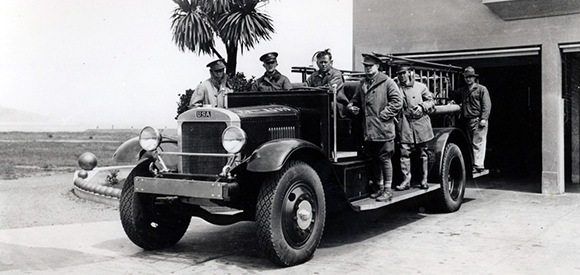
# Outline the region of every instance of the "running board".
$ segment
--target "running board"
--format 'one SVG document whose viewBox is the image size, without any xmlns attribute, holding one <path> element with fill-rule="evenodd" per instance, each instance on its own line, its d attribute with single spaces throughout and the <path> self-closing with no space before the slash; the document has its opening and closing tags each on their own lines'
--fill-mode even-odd
<svg viewBox="0 0 580 275">
<path fill-rule="evenodd" d="M 376 201 L 375 199 L 368 198 L 368 197 L 350 202 L 352 208 L 357 212 L 376 209 L 401 201 L 408 199 L 425 194 L 428 192 L 436 190 L 440 188 L 440 184 L 436 183 L 429 183 L 429 189 L 420 189 L 417 187 L 412 187 L 411 189 L 403 191 L 399 191 L 393 190 L 394 195 L 391 201 L 383 202 Z"/>
<path fill-rule="evenodd" d="M 475 173 L 473 173 L 473 179 L 481 177 L 489 174 L 490 173 L 489 169 L 485 169 L 481 172 Z"/>
</svg>

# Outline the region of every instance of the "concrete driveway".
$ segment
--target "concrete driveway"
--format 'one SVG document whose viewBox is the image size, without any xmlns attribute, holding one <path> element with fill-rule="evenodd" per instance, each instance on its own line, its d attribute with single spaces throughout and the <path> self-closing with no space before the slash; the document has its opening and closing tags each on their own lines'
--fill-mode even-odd
<svg viewBox="0 0 580 275">
<path fill-rule="evenodd" d="M 322 242 L 311 261 L 295 267 L 278 268 L 262 256 L 257 245 L 254 223 L 244 222 L 228 226 L 216 226 L 194 217 L 185 237 L 173 248 L 157 251 L 144 251 L 131 243 L 125 235 L 118 218 L 110 219 L 116 210 L 77 201 L 78 210 L 100 211 L 93 222 L 87 220 L 64 222 L 60 224 L 6 229 L 0 229 L 0 273 L 13 274 L 35 273 L 76 274 L 342 274 L 580 274 L 580 194 L 573 193 L 557 196 L 536 194 L 537 183 L 489 179 L 471 182 L 466 193 L 466 200 L 459 212 L 448 214 L 425 213 L 426 201 L 419 199 L 399 203 L 387 208 L 361 213 L 342 213 L 328 217 Z M 4 182 L 0 182 L 0 202 L 5 203 L 9 190 L 2 189 Z M 62 194 L 72 187 L 69 177 L 65 187 L 55 187 Z M 62 214 L 53 213 L 58 221 L 63 220 Z M 48 177 L 38 183 L 52 180 Z"/>
</svg>

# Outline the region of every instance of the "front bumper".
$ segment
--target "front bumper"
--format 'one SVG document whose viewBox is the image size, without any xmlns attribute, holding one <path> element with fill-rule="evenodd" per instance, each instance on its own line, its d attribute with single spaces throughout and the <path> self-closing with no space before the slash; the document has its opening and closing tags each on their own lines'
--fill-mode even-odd
<svg viewBox="0 0 580 275">
<path fill-rule="evenodd" d="M 236 182 L 221 182 L 197 180 L 173 179 L 167 178 L 135 177 L 134 182 L 135 193 L 142 193 L 155 194 L 167 196 L 175 196 L 206 199 L 212 199 L 226 201 L 230 201 L 231 197 L 238 186 Z"/>
</svg>

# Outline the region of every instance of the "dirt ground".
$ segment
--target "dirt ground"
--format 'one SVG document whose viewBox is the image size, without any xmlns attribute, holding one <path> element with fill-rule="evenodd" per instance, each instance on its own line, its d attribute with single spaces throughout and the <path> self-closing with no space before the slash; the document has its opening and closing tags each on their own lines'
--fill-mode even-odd
<svg viewBox="0 0 580 275">
<path fill-rule="evenodd" d="M 13 180 L 0 180 L 0 229 L 24 228 L 29 227 L 57 225 L 91 222 L 119 220 L 118 211 L 115 207 L 78 198 L 72 191 L 73 187 L 73 174 L 55 172 L 49 175 L 30 177 Z"/>
</svg>

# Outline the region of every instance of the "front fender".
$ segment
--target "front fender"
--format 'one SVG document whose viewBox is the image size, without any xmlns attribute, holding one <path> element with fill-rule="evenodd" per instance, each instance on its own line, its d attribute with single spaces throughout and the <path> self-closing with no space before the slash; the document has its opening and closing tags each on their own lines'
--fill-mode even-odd
<svg viewBox="0 0 580 275">
<path fill-rule="evenodd" d="M 472 157 L 471 147 L 464 133 L 460 129 L 451 127 L 446 127 L 442 128 L 433 128 L 434 137 L 428 144 L 428 148 L 433 149 L 435 156 L 435 160 L 429 172 L 429 182 L 441 182 L 441 171 L 444 151 L 447 144 L 452 143 L 456 144 L 461 149 L 465 164 L 467 173 L 471 173 L 472 160 L 471 155 Z"/>
<path fill-rule="evenodd" d="M 126 141 L 118 147 L 113 155 L 113 159 L 117 162 L 134 163 L 145 157 L 150 156 L 151 155 L 142 149 L 139 143 L 139 137 L 135 137 Z M 160 151 L 171 152 L 177 152 L 178 150 L 177 141 L 171 138 L 166 137 L 162 137 L 162 141 L 160 145 Z M 163 158 L 168 168 L 177 168 L 177 157 L 171 156 L 166 156 Z"/>
<path fill-rule="evenodd" d="M 293 153 L 306 150 L 318 155 L 315 157 L 324 157 L 324 152 L 318 147 L 310 142 L 299 139 L 279 139 L 277 140 L 273 140 L 266 143 L 257 148 L 247 160 L 247 170 L 253 172 L 271 172 L 280 170 Z"/>
<path fill-rule="evenodd" d="M 135 137 L 126 141 L 118 147 L 113 156 L 113 160 L 117 162 L 133 162 L 138 161 L 141 155 L 142 155 L 141 151 L 143 151 L 139 143 L 139 137 Z"/>
</svg>

